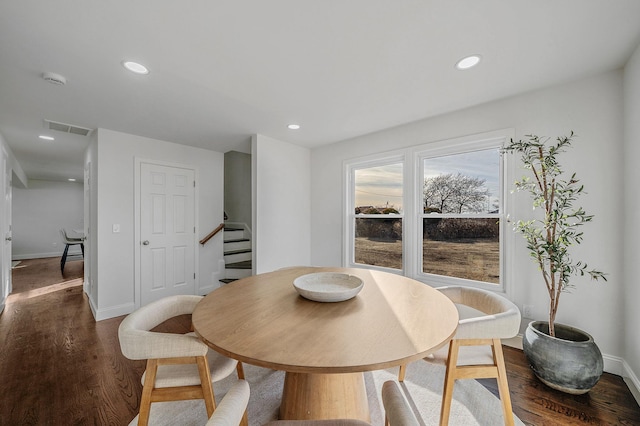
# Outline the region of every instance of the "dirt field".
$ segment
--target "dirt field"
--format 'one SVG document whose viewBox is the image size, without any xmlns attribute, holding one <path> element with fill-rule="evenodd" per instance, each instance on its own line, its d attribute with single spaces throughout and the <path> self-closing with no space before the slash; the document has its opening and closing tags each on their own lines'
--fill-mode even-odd
<svg viewBox="0 0 640 426">
<path fill-rule="evenodd" d="M 425 240 L 423 248 L 424 252 L 423 272 L 495 283 L 499 283 L 499 243 L 495 241 L 463 241 L 449 242 Z M 355 247 L 356 262 L 365 264 L 402 269 L 402 241 L 378 241 L 365 238 L 356 238 Z"/>
<path fill-rule="evenodd" d="M 402 240 L 393 241 L 373 240 L 366 238 L 356 238 L 355 243 L 355 259 L 356 263 L 386 267 L 398 269 L 402 269 Z"/>
</svg>

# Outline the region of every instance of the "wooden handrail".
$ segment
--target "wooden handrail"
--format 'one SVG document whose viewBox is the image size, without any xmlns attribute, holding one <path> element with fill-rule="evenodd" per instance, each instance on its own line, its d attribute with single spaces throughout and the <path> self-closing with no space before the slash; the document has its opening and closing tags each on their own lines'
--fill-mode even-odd
<svg viewBox="0 0 640 426">
<path fill-rule="evenodd" d="M 200 239 L 200 244 L 204 245 L 207 242 L 214 236 L 219 232 L 224 229 L 224 223 L 221 223 L 219 226 L 214 229 L 214 230 L 201 240 Z"/>
</svg>

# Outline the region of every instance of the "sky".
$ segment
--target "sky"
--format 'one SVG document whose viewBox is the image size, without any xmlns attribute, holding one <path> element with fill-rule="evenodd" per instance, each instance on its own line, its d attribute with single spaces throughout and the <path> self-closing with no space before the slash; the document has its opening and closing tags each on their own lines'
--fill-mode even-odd
<svg viewBox="0 0 640 426">
<path fill-rule="evenodd" d="M 424 179 L 442 174 L 453 174 L 460 173 L 467 176 L 480 178 L 485 180 L 485 185 L 491 196 L 490 205 L 499 199 L 500 191 L 500 181 L 499 170 L 500 158 L 499 149 L 492 149 L 424 159 Z M 366 206 L 370 205 L 378 207 L 388 206 L 402 211 L 403 181 L 403 167 L 401 163 L 355 170 L 355 206 Z"/>
<path fill-rule="evenodd" d="M 355 206 L 372 206 L 379 207 L 384 206 L 392 207 L 400 211 L 403 203 L 403 189 L 402 185 L 403 181 L 403 167 L 402 163 L 362 169 L 355 170 Z"/>
</svg>

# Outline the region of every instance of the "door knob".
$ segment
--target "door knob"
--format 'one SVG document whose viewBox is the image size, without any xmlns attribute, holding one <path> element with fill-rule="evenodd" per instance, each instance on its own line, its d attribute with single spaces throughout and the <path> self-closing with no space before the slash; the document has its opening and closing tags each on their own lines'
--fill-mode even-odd
<svg viewBox="0 0 640 426">
<path fill-rule="evenodd" d="M 141 243 L 144 245 L 149 245 L 149 241 L 147 240 L 146 240 Z"/>
</svg>

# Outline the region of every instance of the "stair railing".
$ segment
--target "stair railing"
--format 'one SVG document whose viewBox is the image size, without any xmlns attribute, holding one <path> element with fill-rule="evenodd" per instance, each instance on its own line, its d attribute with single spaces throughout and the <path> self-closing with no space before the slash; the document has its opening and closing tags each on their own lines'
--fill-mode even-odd
<svg viewBox="0 0 640 426">
<path fill-rule="evenodd" d="M 224 223 L 222 223 L 217 227 L 210 233 L 202 239 L 200 240 L 200 244 L 203 245 L 207 242 L 214 236 L 222 230 L 224 229 Z"/>
</svg>

